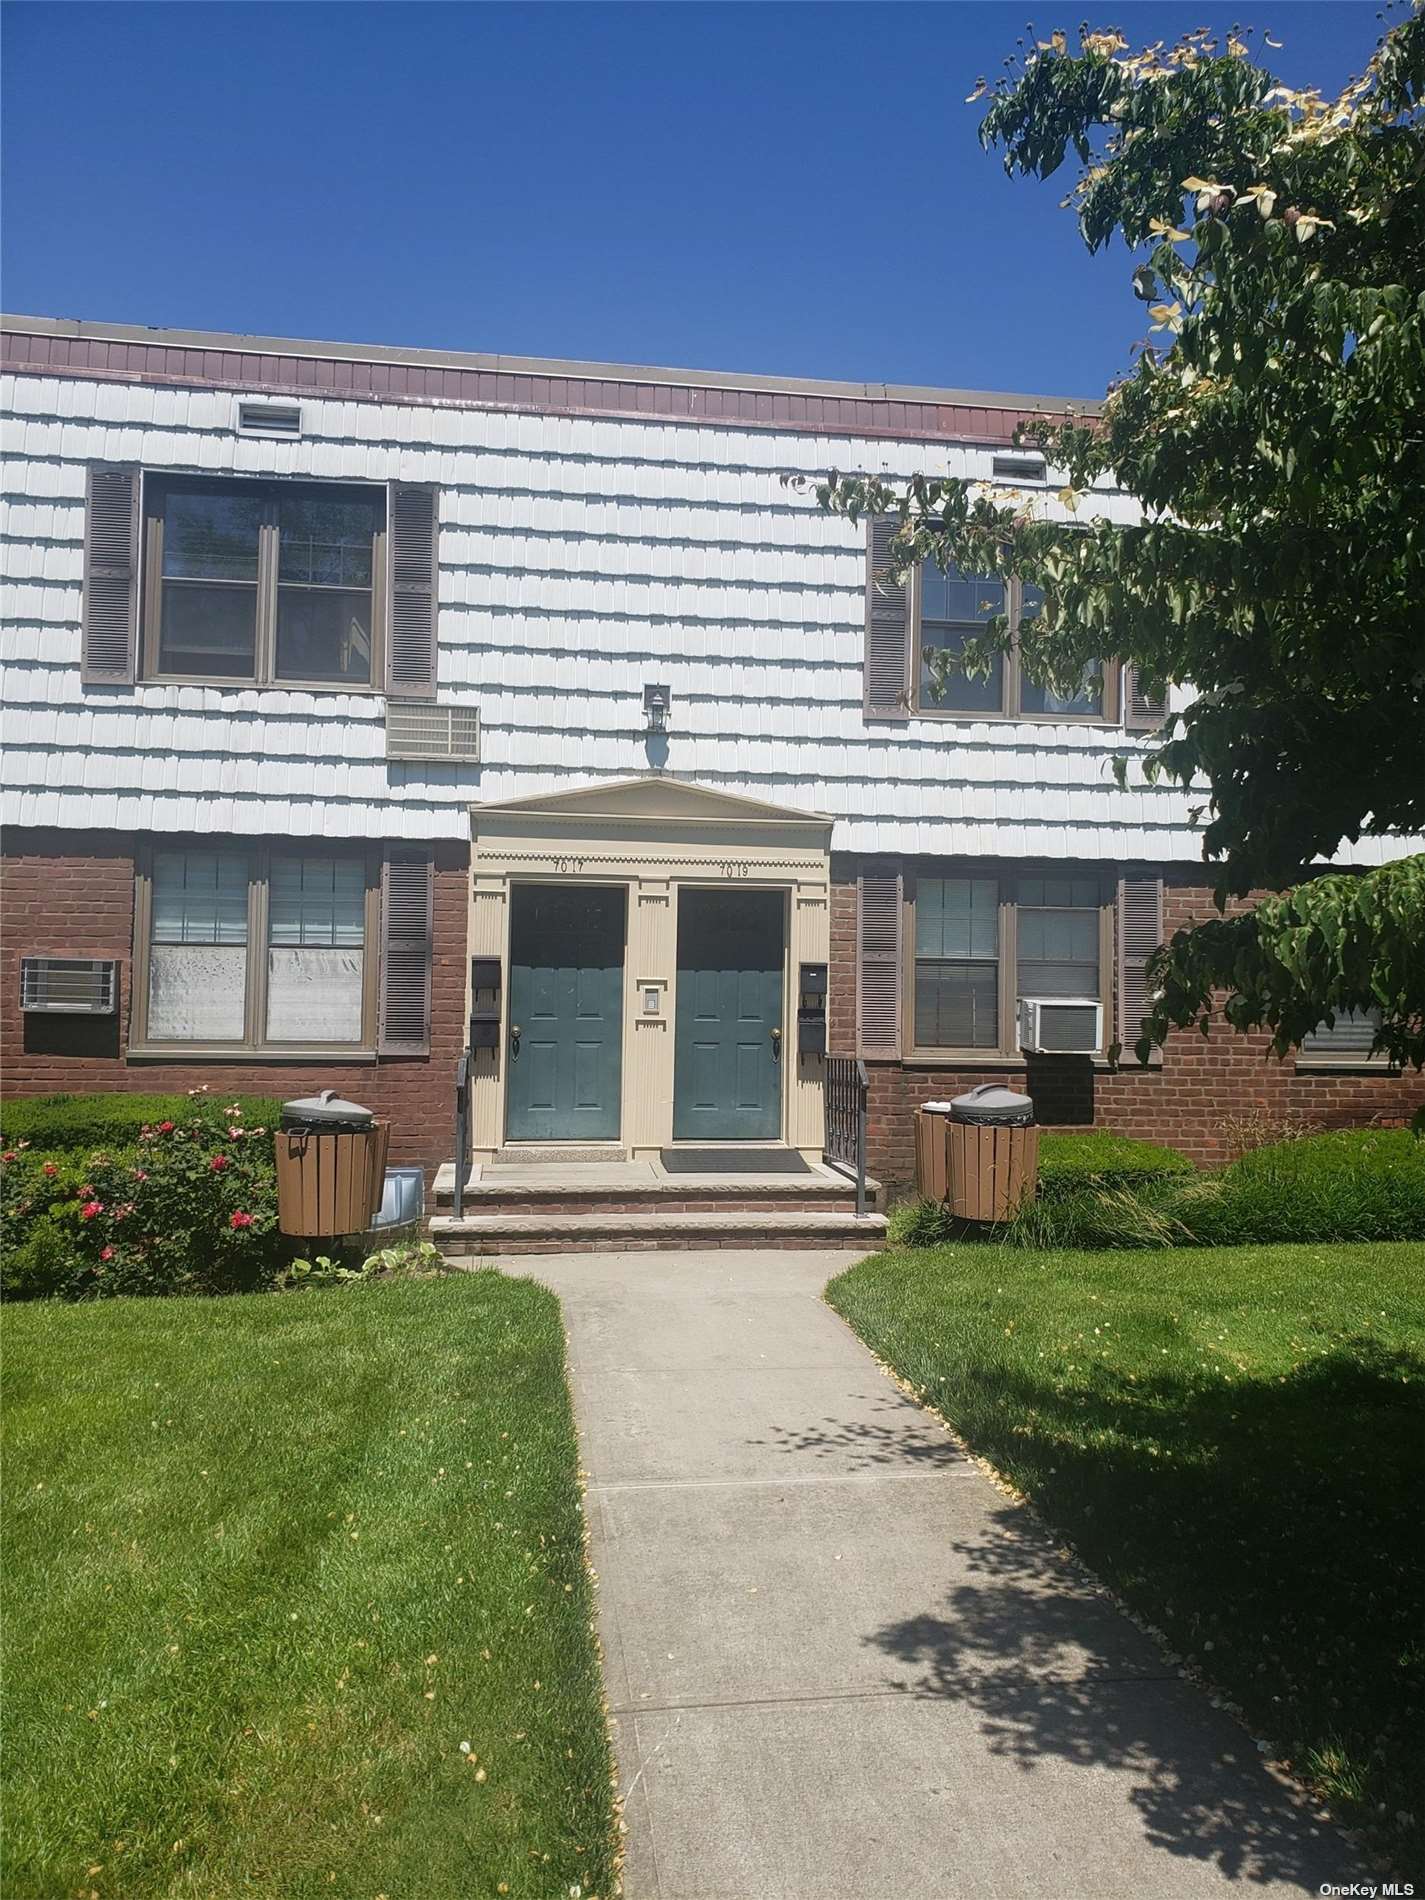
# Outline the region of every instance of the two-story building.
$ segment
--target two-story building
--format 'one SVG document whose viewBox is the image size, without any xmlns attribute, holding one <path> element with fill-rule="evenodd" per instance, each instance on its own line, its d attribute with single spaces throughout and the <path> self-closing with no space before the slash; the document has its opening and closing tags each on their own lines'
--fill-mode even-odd
<svg viewBox="0 0 1425 1900">
<path fill-rule="evenodd" d="M 1015 425 L 1053 402 L 964 391 L 866 386 L 11 318 L 4 332 L 4 963 L 0 978 L 7 1090 L 236 1088 L 288 1096 L 331 1085 L 391 1116 L 394 1156 L 435 1168 L 450 1152 L 453 1073 L 473 1039 L 472 1147 L 481 1156 L 541 1143 L 637 1157 L 693 1144 L 822 1151 L 825 1046 L 868 1064 L 871 1166 L 894 1184 L 910 1178 L 912 1110 L 987 1077 L 1026 1081 L 1044 1121 L 1167 1138 L 1204 1160 L 1222 1153 L 1224 1118 L 1264 1111 L 1334 1123 L 1406 1116 L 1423 1092 L 1368 1057 L 1369 1028 L 1344 1024 L 1281 1064 L 1255 1038 L 1182 1036 L 1147 1070 L 1111 1060 L 1143 1014 L 1145 957 L 1168 929 L 1210 909 L 1209 880 L 1183 793 L 1147 783 L 1136 763 L 1158 715 L 1111 653 L 1073 697 L 1055 697 L 1006 660 L 992 676 L 928 692 L 923 649 L 954 646 L 1002 599 L 997 584 L 924 572 L 901 590 L 874 581 L 882 535 L 824 514 L 804 483 L 836 467 L 903 476 L 937 468 L 1054 494 L 1056 474 L 1013 445 Z M 1103 493 L 1089 505 L 1129 520 L 1130 503 Z M 1349 861 L 1376 863 L 1390 846 L 1367 840 Z"/>
</svg>

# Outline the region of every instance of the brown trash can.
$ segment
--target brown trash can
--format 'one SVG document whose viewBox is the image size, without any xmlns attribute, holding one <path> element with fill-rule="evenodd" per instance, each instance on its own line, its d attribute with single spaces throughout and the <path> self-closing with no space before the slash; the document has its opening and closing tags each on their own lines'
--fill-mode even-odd
<svg viewBox="0 0 1425 1900">
<path fill-rule="evenodd" d="M 1025 1118 L 1033 1113 L 1029 1099 L 992 1085 L 985 1085 L 952 1103 L 950 1112 L 920 1110 L 916 1118 L 917 1178 L 923 1196 L 944 1203 L 956 1218 L 982 1222 L 1003 1222 L 1012 1218 L 1033 1195 L 1037 1185 L 1039 1129 Z"/>
<path fill-rule="evenodd" d="M 320 1096 L 286 1104 L 275 1140 L 279 1222 L 280 1231 L 291 1236 L 332 1238 L 364 1232 L 370 1227 L 382 1202 L 390 1125 L 376 1121 L 368 1109 L 337 1099 L 333 1090 L 323 1090 Z"/>
</svg>

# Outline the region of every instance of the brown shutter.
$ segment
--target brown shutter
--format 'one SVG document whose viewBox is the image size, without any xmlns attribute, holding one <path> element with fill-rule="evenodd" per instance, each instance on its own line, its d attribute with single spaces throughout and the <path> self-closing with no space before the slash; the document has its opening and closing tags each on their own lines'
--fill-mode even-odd
<svg viewBox="0 0 1425 1900">
<path fill-rule="evenodd" d="M 864 666 L 864 708 L 868 717 L 907 719 L 911 633 L 911 590 L 906 582 L 897 583 L 889 573 L 890 543 L 898 525 L 898 517 L 878 516 L 867 519 L 867 567 Z"/>
<path fill-rule="evenodd" d="M 87 471 L 82 620 L 81 679 L 85 684 L 131 684 L 135 680 L 139 536 L 139 469 L 125 465 L 90 464 Z"/>
<path fill-rule="evenodd" d="M 396 698 L 430 698 L 436 692 L 438 567 L 437 552 L 438 489 L 430 486 L 392 482 L 389 492 L 387 555 L 390 578 L 386 654 L 386 692 Z"/>
<path fill-rule="evenodd" d="M 1139 669 L 1126 662 L 1122 670 L 1122 690 L 1125 727 L 1129 730 L 1147 731 L 1156 730 L 1165 720 L 1167 708 L 1165 695 L 1150 695 L 1139 686 Z"/>
<path fill-rule="evenodd" d="M 1124 1059 L 1132 1062 L 1134 1045 L 1140 1037 L 1143 1018 L 1148 1014 L 1152 999 L 1146 972 L 1147 960 L 1163 939 L 1162 880 L 1153 876 L 1130 876 L 1120 879 L 1117 909 L 1118 972 L 1118 1018 L 1115 1033 L 1124 1050 Z M 1161 1063 L 1161 1049 L 1155 1049 L 1150 1062 Z"/>
<path fill-rule="evenodd" d="M 858 889 L 858 1044 L 861 1055 L 883 1058 L 900 1057 L 902 884 L 899 873 L 886 866 L 861 873 Z"/>
<path fill-rule="evenodd" d="M 433 865 L 430 857 L 404 854 L 388 856 L 383 864 L 380 993 L 379 1052 L 384 1055 L 425 1055 L 429 1054 L 433 918 Z"/>
</svg>

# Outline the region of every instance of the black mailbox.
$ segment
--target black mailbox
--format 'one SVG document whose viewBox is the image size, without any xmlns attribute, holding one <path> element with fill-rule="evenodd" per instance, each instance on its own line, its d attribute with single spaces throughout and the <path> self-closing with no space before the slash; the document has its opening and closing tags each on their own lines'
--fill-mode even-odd
<svg viewBox="0 0 1425 1900">
<path fill-rule="evenodd" d="M 471 983 L 472 993 L 488 990 L 498 993 L 501 988 L 501 966 L 500 959 L 496 957 L 473 957 L 471 961 Z"/>
<path fill-rule="evenodd" d="M 816 997 L 826 998 L 828 983 L 828 966 L 823 963 L 803 963 L 800 972 L 800 992 L 804 1000 Z"/>
<path fill-rule="evenodd" d="M 472 1011 L 469 1023 L 469 1046 L 472 1050 L 498 1048 L 500 1036 L 500 1013 L 498 1009 L 480 1008 Z"/>
<path fill-rule="evenodd" d="M 800 1054 L 813 1054 L 824 1055 L 827 1047 L 827 1023 L 824 1011 L 805 1007 L 798 1010 L 798 1049 Z"/>
</svg>

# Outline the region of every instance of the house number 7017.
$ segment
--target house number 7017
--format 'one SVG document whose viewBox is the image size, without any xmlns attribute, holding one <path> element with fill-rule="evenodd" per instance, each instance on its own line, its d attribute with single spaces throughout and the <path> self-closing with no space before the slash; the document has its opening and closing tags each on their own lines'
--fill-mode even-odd
<svg viewBox="0 0 1425 1900">
<path fill-rule="evenodd" d="M 556 857 L 553 861 L 553 869 L 560 874 L 577 874 L 582 873 L 585 861 L 582 857 Z"/>
</svg>

